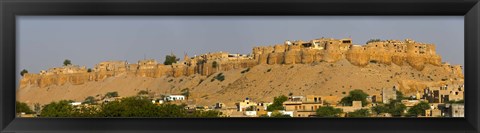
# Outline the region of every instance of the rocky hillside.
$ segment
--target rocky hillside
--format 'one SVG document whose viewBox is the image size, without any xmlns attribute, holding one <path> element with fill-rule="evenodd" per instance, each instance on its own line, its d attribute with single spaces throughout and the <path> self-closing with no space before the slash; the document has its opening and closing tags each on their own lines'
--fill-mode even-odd
<svg viewBox="0 0 480 133">
<path fill-rule="evenodd" d="M 222 102 L 229 106 L 233 106 L 235 102 L 242 101 L 246 96 L 256 101 L 261 101 L 270 102 L 274 96 L 283 95 L 287 95 L 292 92 L 295 95 L 311 95 L 332 96 L 330 100 L 335 101 L 348 94 L 348 91 L 355 89 L 361 89 L 370 94 L 379 96 L 382 88 L 390 88 L 394 86 L 399 86 L 402 91 L 413 94 L 416 90 L 420 90 L 425 86 L 439 86 L 445 84 L 463 84 L 463 76 L 460 69 L 447 65 L 437 66 L 426 64 L 423 70 L 419 71 L 408 65 L 400 66 L 393 64 L 389 65 L 378 63 L 371 63 L 361 67 L 354 65 L 345 59 L 333 63 L 323 62 L 319 62 L 307 64 L 295 64 L 257 65 L 250 68 L 242 68 L 221 72 L 217 72 L 207 76 L 196 74 L 185 76 L 176 77 L 165 75 L 161 77 L 154 78 L 150 77 L 139 77 L 133 74 L 125 73 L 99 81 L 89 82 L 79 85 L 67 83 L 63 85 L 53 85 L 46 87 L 41 87 L 29 84 L 18 90 L 17 95 L 18 100 L 32 105 L 35 103 L 45 104 L 50 102 L 65 99 L 69 99 L 77 101 L 81 101 L 90 95 L 99 98 L 107 92 L 116 91 L 122 96 L 132 96 L 137 94 L 141 90 L 147 90 L 158 95 L 165 94 L 179 94 L 182 89 L 189 88 L 191 95 L 189 99 L 198 105 L 212 105 L 218 102 Z M 224 80 L 220 82 L 216 77 L 223 74 Z"/>
</svg>

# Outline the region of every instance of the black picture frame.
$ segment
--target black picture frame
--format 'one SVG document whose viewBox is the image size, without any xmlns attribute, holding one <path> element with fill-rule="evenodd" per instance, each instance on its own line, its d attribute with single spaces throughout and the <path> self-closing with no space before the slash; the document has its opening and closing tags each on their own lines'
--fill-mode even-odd
<svg viewBox="0 0 480 133">
<path fill-rule="evenodd" d="M 107 0 L 103 1 L 93 0 L 0 0 L 0 32 L 1 50 L 0 59 L 0 126 L 1 132 L 137 132 L 286 132 L 419 132 L 426 133 L 431 132 L 454 133 L 477 133 L 480 129 L 478 78 L 480 17 L 480 6 L 478 0 L 294 0 L 205 0 L 201 1 L 189 0 Z M 464 16 L 465 22 L 465 113 L 465 118 L 430 118 L 426 119 L 406 118 L 309 118 L 286 119 L 282 118 L 269 119 L 255 118 L 182 118 L 175 119 L 171 118 L 38 118 L 32 119 L 15 117 L 15 101 L 16 35 L 16 18 L 20 15 L 405 15 Z"/>
</svg>

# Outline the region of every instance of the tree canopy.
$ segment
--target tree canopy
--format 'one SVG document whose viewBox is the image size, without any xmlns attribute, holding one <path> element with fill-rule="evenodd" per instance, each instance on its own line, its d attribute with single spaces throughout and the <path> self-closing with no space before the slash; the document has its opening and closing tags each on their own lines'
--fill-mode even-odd
<svg viewBox="0 0 480 133">
<path fill-rule="evenodd" d="M 423 101 L 413 106 L 407 111 L 409 117 L 410 116 L 414 116 L 412 117 L 421 116 L 425 116 L 425 110 L 430 109 L 430 105 L 426 102 Z"/>
<path fill-rule="evenodd" d="M 209 111 L 189 110 L 185 109 L 185 105 L 179 105 L 171 104 L 167 103 L 159 105 L 152 104 L 152 103 L 149 99 L 144 97 L 135 96 L 133 97 L 127 97 L 120 100 L 104 103 L 100 105 L 96 106 L 75 106 L 69 105 L 73 101 L 68 101 L 64 100 L 57 102 L 53 102 L 44 106 L 40 115 L 40 117 L 218 117 L 222 114 L 217 111 Z"/>
<path fill-rule="evenodd" d="M 316 116 L 319 117 L 339 117 L 342 112 L 343 112 L 342 109 L 331 107 L 333 106 L 323 106 L 319 108 L 316 111 Z"/>
<path fill-rule="evenodd" d="M 367 41 L 366 44 L 373 42 L 379 42 L 383 40 L 380 39 L 371 39 Z"/>
<path fill-rule="evenodd" d="M 24 69 L 20 72 L 21 77 L 22 76 L 24 76 L 24 74 L 28 73 L 28 70 Z"/>
<path fill-rule="evenodd" d="M 397 100 L 390 100 L 390 103 L 382 105 L 379 105 L 372 107 L 372 111 L 376 113 L 376 114 L 385 113 L 389 113 L 393 116 L 403 116 L 405 111 L 406 107 L 404 104 Z"/>
<path fill-rule="evenodd" d="M 164 65 L 172 65 L 172 64 L 177 62 L 178 60 L 179 62 L 179 58 L 176 58 L 176 56 L 172 54 L 170 55 L 166 55 L 164 63 Z"/>
<path fill-rule="evenodd" d="M 41 111 L 40 116 L 43 117 L 72 117 L 74 113 L 73 114 L 74 110 L 73 106 L 70 105 L 71 101 L 63 100 L 62 100 L 58 102 L 52 102 L 49 104 L 45 105 Z"/>
<path fill-rule="evenodd" d="M 267 111 L 283 110 L 284 110 L 283 103 L 284 102 L 288 100 L 288 97 L 287 97 L 283 95 L 276 97 L 274 97 L 273 103 L 271 105 L 267 106 Z"/>
<path fill-rule="evenodd" d="M 369 117 L 370 115 L 370 111 L 367 109 L 358 109 L 360 110 L 356 110 L 353 112 L 348 113 L 348 117 Z"/>
<path fill-rule="evenodd" d="M 352 102 L 355 101 L 360 101 L 362 102 L 362 106 L 365 106 L 367 104 L 367 100 L 366 99 L 368 96 L 369 95 L 361 90 L 357 89 L 350 91 L 348 96 L 345 97 L 341 99 L 340 103 L 346 106 L 352 106 Z"/>
<path fill-rule="evenodd" d="M 64 67 L 65 66 L 73 64 L 71 62 L 71 60 L 67 59 L 65 59 L 63 63 Z"/>
<path fill-rule="evenodd" d="M 16 101 L 16 113 L 22 113 L 22 112 L 27 114 L 31 114 L 34 113 L 27 104 L 22 102 Z"/>
</svg>

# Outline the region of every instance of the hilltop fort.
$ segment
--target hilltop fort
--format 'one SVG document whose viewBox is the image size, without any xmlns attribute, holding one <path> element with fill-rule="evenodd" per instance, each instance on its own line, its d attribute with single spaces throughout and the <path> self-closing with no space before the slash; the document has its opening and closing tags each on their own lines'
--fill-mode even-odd
<svg viewBox="0 0 480 133">
<path fill-rule="evenodd" d="M 373 95 L 382 95 L 381 86 L 396 86 L 406 93 L 414 95 L 426 87 L 439 87 L 449 84 L 456 86 L 463 86 L 463 78 L 462 67 L 458 65 L 453 66 L 443 62 L 441 56 L 436 53 L 434 44 L 421 43 L 409 39 L 401 40 L 387 40 L 371 42 L 361 45 L 353 44 L 351 39 L 320 38 L 308 41 L 286 41 L 282 44 L 276 44 L 272 46 L 264 46 L 254 47 L 251 54 L 233 54 L 226 52 L 216 52 L 190 57 L 186 54 L 182 60 L 170 65 L 162 64 L 153 59 L 141 60 L 133 64 L 123 61 L 107 61 L 96 64 L 92 71 L 88 71 L 86 67 L 71 65 L 49 69 L 36 74 L 27 72 L 20 81 L 20 90 L 27 88 L 23 93 L 33 93 L 32 88 L 60 88 L 64 86 L 77 86 L 91 83 L 98 87 L 97 82 L 103 82 L 111 78 L 135 79 L 136 76 L 147 82 L 147 78 L 154 78 L 149 85 L 142 84 L 142 87 L 147 86 L 151 87 L 155 78 L 162 78 L 169 82 L 161 81 L 167 84 L 177 84 L 166 87 L 159 87 L 158 91 L 162 92 L 173 93 L 182 87 L 201 88 L 201 84 L 209 84 L 202 81 L 218 73 L 228 74 L 232 71 L 244 71 L 248 68 L 266 74 L 265 70 L 280 69 L 286 73 L 292 71 L 293 66 L 300 65 L 295 71 L 301 74 L 308 75 L 313 72 L 324 74 L 323 76 L 312 76 L 305 79 L 290 79 L 297 77 L 293 76 L 284 81 L 279 77 L 277 81 L 272 80 L 258 82 L 256 76 L 263 76 L 259 73 L 251 75 L 226 75 L 233 78 L 217 85 L 203 85 L 214 89 L 209 91 L 199 90 L 196 99 L 205 99 L 209 93 L 218 93 L 218 95 L 227 95 L 229 89 L 235 95 L 238 91 L 248 95 L 262 95 L 274 92 L 261 89 L 269 88 L 279 89 L 278 93 L 284 93 L 288 91 L 281 88 L 293 88 L 294 85 L 290 86 L 282 84 L 282 82 L 301 80 L 311 81 L 317 87 L 317 83 L 336 82 L 321 87 L 328 87 L 328 91 L 324 91 L 332 96 L 341 93 L 343 89 L 359 87 L 370 90 Z M 300 93 L 308 93 L 304 90 L 313 86 L 302 81 L 296 88 L 300 90 L 291 90 Z M 377 83 L 377 79 L 370 81 L 369 75 L 373 78 L 390 77 L 387 83 L 382 82 L 371 86 L 367 82 Z M 241 88 L 247 88 L 262 90 L 261 94 L 250 94 Z M 337 83 L 332 76 L 345 77 L 345 81 L 353 83 Z M 362 80 L 361 84 L 346 80 L 349 76 L 363 79 L 349 79 L 352 80 Z M 318 68 L 308 68 L 309 65 L 323 64 Z M 180 83 L 188 80 L 196 83 L 191 85 Z M 261 88 L 259 84 L 264 84 L 269 81 L 270 86 Z M 379 68 L 389 68 L 384 71 L 373 72 Z M 336 73 L 330 76 L 329 80 L 324 76 L 329 73 Z M 81 95 L 74 98 L 81 99 L 86 96 Z M 354 76 L 357 72 L 365 75 Z M 226 101 L 239 100 L 230 98 Z M 340 90 L 333 95 L 335 89 Z M 276 77 L 283 75 L 268 75 Z M 181 80 L 171 82 L 176 78 Z M 138 88 L 132 87 L 130 89 L 138 90 Z M 342 86 L 342 89 L 333 88 Z M 89 90 L 93 95 L 95 91 Z M 282 68 L 286 65 L 290 68 Z M 320 93 L 316 90 L 308 90 Z M 114 90 L 119 88 L 110 88 Z"/>
</svg>

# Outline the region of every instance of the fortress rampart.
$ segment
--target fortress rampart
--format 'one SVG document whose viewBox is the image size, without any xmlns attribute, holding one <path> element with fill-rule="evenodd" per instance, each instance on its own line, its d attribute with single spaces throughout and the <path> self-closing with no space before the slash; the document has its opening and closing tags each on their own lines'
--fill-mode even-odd
<svg viewBox="0 0 480 133">
<path fill-rule="evenodd" d="M 316 62 L 324 62 L 333 63 L 343 59 L 347 60 L 352 64 L 360 67 L 364 67 L 371 63 L 380 63 L 389 65 L 393 64 L 401 66 L 408 65 L 421 72 L 426 64 L 438 66 L 442 66 L 441 57 L 435 53 L 435 45 L 420 43 L 407 39 L 405 41 L 393 40 L 389 40 L 373 42 L 363 45 L 353 45 L 351 39 L 319 38 L 307 42 L 301 41 L 285 41 L 284 44 L 278 44 L 271 46 L 266 46 L 254 47 L 251 54 L 247 55 L 235 54 L 230 54 L 226 52 L 217 52 L 196 56 L 189 58 L 186 54 L 183 60 L 171 65 L 166 65 L 160 64 L 153 59 L 141 60 L 134 64 L 130 64 L 125 61 L 109 61 L 101 62 L 95 66 L 91 72 L 88 72 L 86 68 L 72 65 L 54 68 L 35 74 L 26 73 L 20 81 L 20 88 L 30 85 L 45 87 L 52 85 L 59 85 L 70 84 L 79 85 L 88 82 L 102 81 L 107 78 L 125 74 L 141 77 L 147 77 L 156 78 L 164 76 L 172 76 L 174 77 L 187 76 L 194 74 L 209 75 L 221 71 L 225 71 L 250 67 L 257 65 L 266 64 L 270 65 L 279 64 L 306 64 Z M 455 66 L 450 69 L 461 75 L 462 69 L 460 66 Z"/>
</svg>

